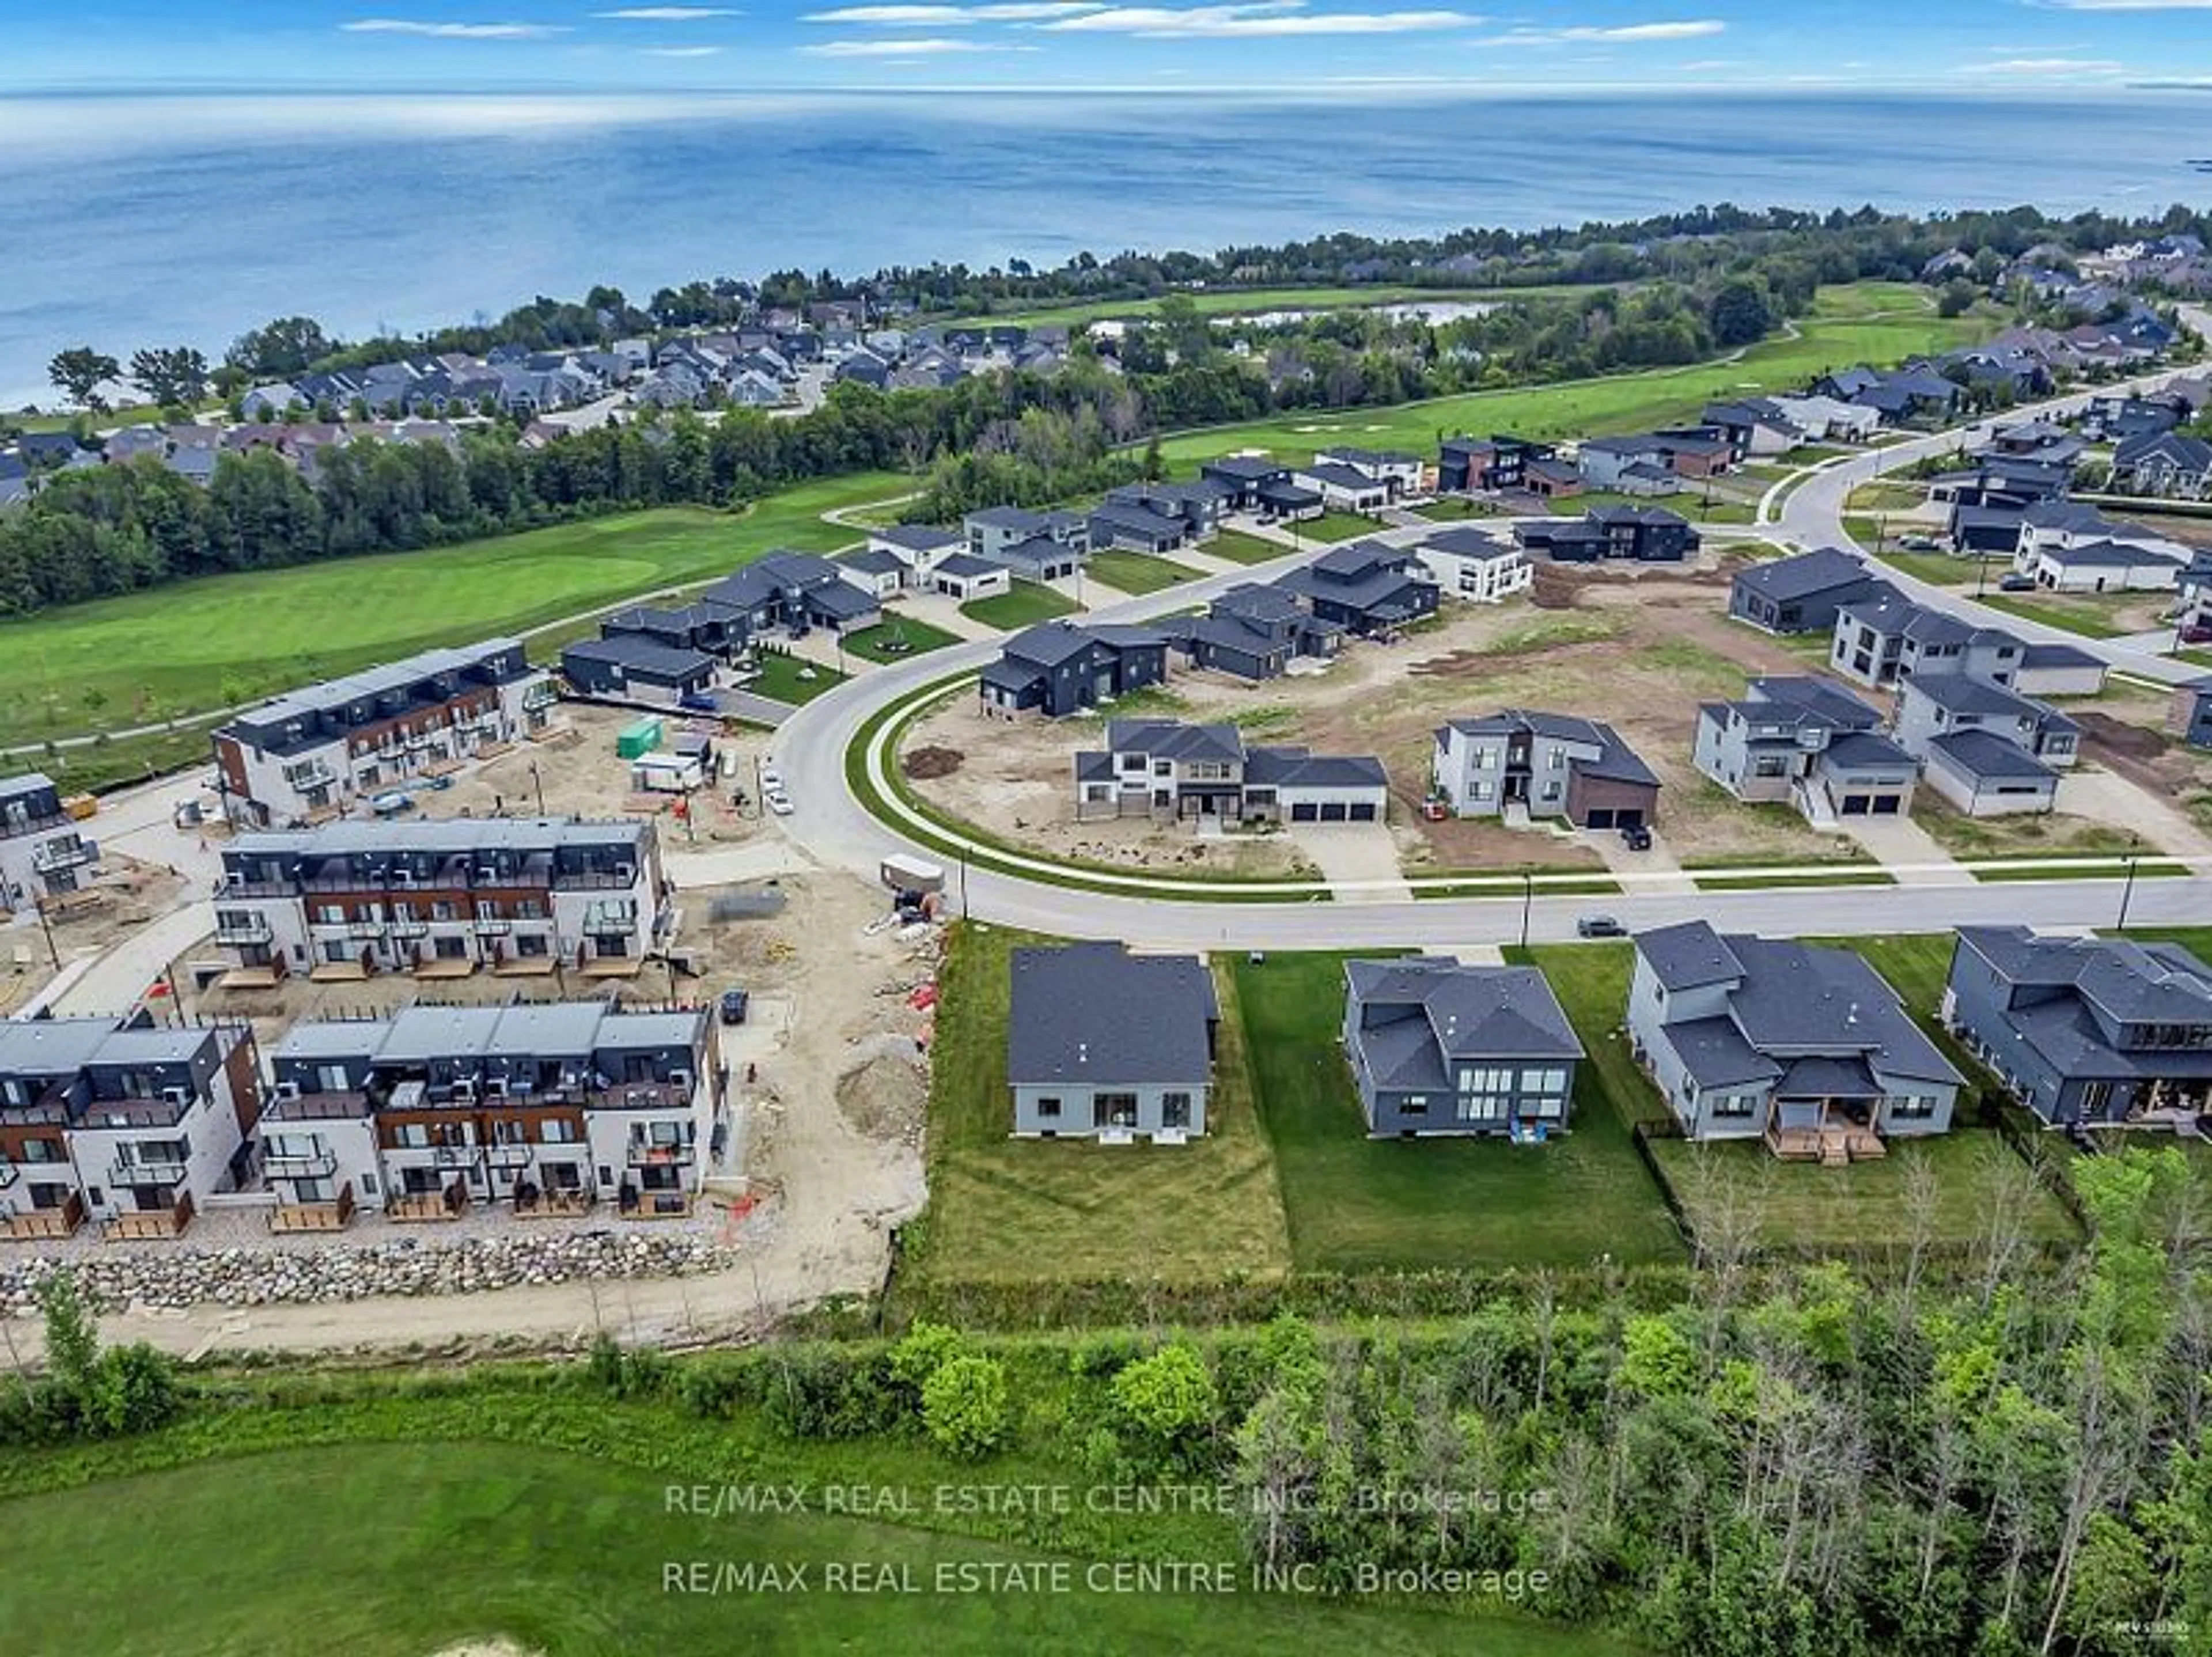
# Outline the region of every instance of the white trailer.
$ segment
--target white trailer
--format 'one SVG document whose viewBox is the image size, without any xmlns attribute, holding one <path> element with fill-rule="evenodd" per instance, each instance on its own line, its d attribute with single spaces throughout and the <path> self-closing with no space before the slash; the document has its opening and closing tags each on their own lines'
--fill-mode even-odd
<svg viewBox="0 0 2212 1657">
<path fill-rule="evenodd" d="M 702 786 L 705 775 L 700 758 L 696 756 L 653 752 L 639 757 L 632 764 L 631 780 L 633 789 L 641 792 L 690 793 Z"/>
<path fill-rule="evenodd" d="M 935 893 L 943 892 L 945 881 L 945 870 L 939 866 L 920 858 L 903 854 L 895 854 L 884 858 L 878 873 L 884 885 L 896 891 Z"/>
</svg>

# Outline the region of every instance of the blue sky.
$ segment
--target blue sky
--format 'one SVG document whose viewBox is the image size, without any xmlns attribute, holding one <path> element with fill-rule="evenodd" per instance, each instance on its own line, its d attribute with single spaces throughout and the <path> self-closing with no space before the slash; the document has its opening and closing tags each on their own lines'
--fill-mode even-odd
<svg viewBox="0 0 2212 1657">
<path fill-rule="evenodd" d="M 1107 0 L 822 0 L 822 3 L 650 4 L 602 0 L 79 0 L 21 9 L 9 20 L 0 90 L 300 87 L 374 90 L 588 88 L 611 90 L 1087 86 L 1200 91 L 1454 88 L 1518 91 L 1580 85 L 1899 86 L 1988 94 L 2029 87 L 2087 91 L 2148 81 L 2212 83 L 2212 0 L 1698 0 L 1498 4 L 1480 0 L 1170 0 L 1121 5 Z"/>
</svg>

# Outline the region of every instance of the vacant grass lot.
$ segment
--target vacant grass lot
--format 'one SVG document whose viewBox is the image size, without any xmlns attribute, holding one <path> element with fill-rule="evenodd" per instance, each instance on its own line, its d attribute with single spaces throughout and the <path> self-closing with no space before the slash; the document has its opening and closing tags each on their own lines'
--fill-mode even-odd
<svg viewBox="0 0 2212 1657">
<path fill-rule="evenodd" d="M 938 649 L 959 642 L 959 637 L 931 623 L 892 611 L 882 623 L 847 634 L 842 642 L 848 653 L 874 662 L 891 661 Z"/>
<path fill-rule="evenodd" d="M 677 508 L 618 515 L 435 549 L 210 577 L 60 609 L 0 626 L 0 746 L 36 742 L 51 734 L 127 728 L 189 712 L 212 710 L 431 647 L 515 633 L 635 597 L 720 576 L 775 547 L 824 551 L 855 539 L 854 532 L 821 521 L 823 510 L 892 493 L 896 475 L 874 472 L 820 481 L 783 491 L 739 515 Z"/>
<path fill-rule="evenodd" d="M 1202 545 L 1201 550 L 1217 557 L 1247 565 L 1267 563 L 1290 555 L 1292 549 L 1285 544 L 1235 531 L 1223 531 Z"/>
<path fill-rule="evenodd" d="M 1121 550 L 1092 553 L 1087 572 L 1102 583 L 1129 594 L 1143 594 L 1204 579 L 1203 572 L 1163 557 Z"/>
<path fill-rule="evenodd" d="M 1990 336 L 2003 325 L 1995 318 L 1975 315 L 1944 320 L 1893 283 L 1822 289 L 1814 314 L 1798 324 L 1798 337 L 1771 338 L 1734 359 L 1551 385 L 1479 393 L 1389 408 L 1352 410 L 1330 415 L 1297 413 L 1259 422 L 1191 433 L 1165 442 L 1165 457 L 1182 466 L 1245 448 L 1261 448 L 1293 460 L 1309 458 L 1317 446 L 1341 441 L 1429 452 L 1440 436 L 1457 431 L 1509 431 L 1541 440 L 1628 432 L 1695 418 L 1706 403 L 1719 398 L 1796 389 L 1827 369 L 1858 362 L 1892 365 L 1916 354 L 1932 354 Z"/>
<path fill-rule="evenodd" d="M 2142 834 L 2098 819 L 2060 813 L 2017 813 L 1981 818 L 1968 817 L 1929 789 L 1915 795 L 1912 818 L 1954 856 L 1968 861 L 2021 857 L 2125 855 L 2132 851 L 2152 854 L 2163 850 Z"/>
<path fill-rule="evenodd" d="M 1244 1039 L 1225 974 L 1220 1045 L 1206 1136 L 1182 1147 L 1103 1147 L 1081 1140 L 1015 1141 L 1006 1069 L 1012 950 L 1056 941 L 999 928 L 965 924 L 957 929 L 943 966 L 930 1104 L 928 1207 L 903 1269 L 932 1282 L 1125 1280 L 1209 1281 L 1239 1273 L 1264 1279 L 1284 1272 L 1291 1258 L 1273 1161 L 1254 1112 Z"/>
<path fill-rule="evenodd" d="M 1389 1657 L 1451 1651 L 1498 1657 L 1602 1657 L 1630 1649 L 1603 1636 L 1527 1623 L 1285 1594 L 1093 1593 L 1077 1563 L 1071 1593 L 934 1592 L 937 1569 L 1048 1559 L 1033 1550 L 814 1511 L 711 1519 L 667 1510 L 668 1477 L 550 1449 L 484 1444 L 398 1442 L 301 1449 L 216 1461 L 23 1498 L 0 1506 L 11 1538 L 11 1569 L 0 1578 L 0 1620 L 14 1657 L 322 1651 L 356 1657 L 418 1657 L 464 1641 L 504 1636 L 550 1657 L 743 1649 L 799 1654 L 927 1649 L 941 1657 L 1030 1649 L 1058 1653 L 1353 1648 Z M 664 1588 L 664 1567 L 695 1560 L 805 1565 L 809 1592 L 690 1594 Z M 857 1561 L 879 1587 L 910 1575 L 919 1592 L 828 1592 L 825 1567 Z M 754 1468 L 755 1479 L 785 1476 L 773 1461 Z"/>
<path fill-rule="evenodd" d="M 1345 954 L 1272 955 L 1258 965 L 1241 958 L 1232 968 L 1267 1135 L 1273 1148 L 1295 1263 L 1301 1270 L 1473 1270 L 1584 1264 L 1605 1254 L 1625 1262 L 1680 1259 L 1678 1234 L 1630 1142 L 1626 1120 L 1611 1108 L 1597 1068 L 1582 1067 L 1570 1135 L 1539 1148 L 1474 1139 L 1370 1140 L 1336 1034 L 1343 1020 Z M 1619 965 L 1625 995 L 1625 955 Z"/>
<path fill-rule="evenodd" d="M 1052 588 L 1018 581 L 1006 594 L 969 601 L 961 606 L 961 612 L 973 619 L 1008 631 L 1074 612 L 1080 607 L 1072 600 Z"/>
<path fill-rule="evenodd" d="M 1376 533 L 1383 526 L 1372 519 L 1357 514 L 1328 510 L 1317 518 L 1286 524 L 1282 527 L 1299 542 L 1343 543 Z"/>
</svg>

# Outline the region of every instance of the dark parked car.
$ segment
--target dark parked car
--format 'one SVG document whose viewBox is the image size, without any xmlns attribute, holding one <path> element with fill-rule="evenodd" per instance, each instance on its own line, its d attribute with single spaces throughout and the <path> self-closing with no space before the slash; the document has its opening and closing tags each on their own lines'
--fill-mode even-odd
<svg viewBox="0 0 2212 1657">
<path fill-rule="evenodd" d="M 1624 844 L 1630 850 L 1641 851 L 1650 850 L 1654 843 L 1650 830 L 1639 823 L 1625 825 L 1620 831 Z"/>
<path fill-rule="evenodd" d="M 725 990 L 720 1000 L 720 1020 L 724 1025 L 743 1025 L 748 1018 L 750 999 L 749 991 L 740 987 Z"/>
<path fill-rule="evenodd" d="M 2212 643 L 2212 623 L 2198 622 L 2184 626 L 2179 631 L 2179 641 L 2186 645 L 2197 645 Z"/>
<path fill-rule="evenodd" d="M 692 691 L 684 693 L 679 698 L 678 707 L 684 710 L 708 713 L 717 713 L 720 711 L 720 705 L 717 698 L 710 692 Z"/>
<path fill-rule="evenodd" d="M 1580 917 L 1576 924 L 1578 935 L 1585 939 L 1600 939 L 1620 938 L 1628 935 L 1627 929 L 1619 919 L 1607 915 L 1592 915 Z"/>
<path fill-rule="evenodd" d="M 1997 583 L 2001 591 L 2008 592 L 2032 592 L 2037 588 L 2033 577 L 2015 572 L 2004 575 Z"/>
</svg>

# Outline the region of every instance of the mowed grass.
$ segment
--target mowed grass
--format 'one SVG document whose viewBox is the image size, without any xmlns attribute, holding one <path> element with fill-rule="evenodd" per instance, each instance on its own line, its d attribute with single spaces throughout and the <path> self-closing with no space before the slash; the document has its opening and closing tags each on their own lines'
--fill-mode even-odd
<svg viewBox="0 0 2212 1657">
<path fill-rule="evenodd" d="M 1284 527 L 1300 542 L 1314 541 L 1334 544 L 1352 540 L 1376 533 L 1384 526 L 1368 517 L 1349 512 L 1327 511 L 1317 518 L 1285 524 Z"/>
<path fill-rule="evenodd" d="M 1680 1259 L 1681 1246 L 1657 1191 L 1635 1154 L 1626 1122 L 1609 1105 L 1600 1069 L 1585 1063 L 1578 1076 L 1571 1134 L 1537 1148 L 1476 1139 L 1370 1140 L 1337 1034 L 1344 1014 L 1343 954 L 1273 954 L 1257 965 L 1241 958 L 1231 969 L 1267 1136 L 1273 1147 L 1295 1262 L 1300 1270 L 1477 1270 L 1584 1264 L 1607 1255 L 1623 1262 Z M 1625 962 L 1616 973 L 1626 993 Z"/>
<path fill-rule="evenodd" d="M 1293 550 L 1287 545 L 1240 532 L 1224 530 L 1203 545 L 1201 550 L 1217 557 L 1245 565 L 1265 564 L 1291 555 Z"/>
<path fill-rule="evenodd" d="M 757 677 L 743 687 L 752 693 L 793 705 L 804 704 L 844 681 L 847 675 L 811 660 L 778 652 L 762 652 L 757 657 Z"/>
<path fill-rule="evenodd" d="M 961 605 L 961 613 L 983 624 L 1010 631 L 1073 613 L 1079 608 L 1074 600 L 1049 586 L 1017 581 L 1007 593 Z"/>
<path fill-rule="evenodd" d="M 847 653 L 876 663 L 894 661 L 941 649 L 960 642 L 958 636 L 932 623 L 891 610 L 882 623 L 844 635 L 843 644 Z"/>
<path fill-rule="evenodd" d="M 1121 550 L 1093 552 L 1088 568 L 1089 575 L 1103 583 L 1130 594 L 1144 594 L 1204 579 L 1203 572 L 1163 557 Z"/>
<path fill-rule="evenodd" d="M 1739 358 L 1581 381 L 1468 394 L 1387 408 L 1352 410 L 1326 416 L 1303 411 L 1256 422 L 1194 432 L 1168 440 L 1162 448 L 1168 460 L 1185 467 L 1225 453 L 1256 447 L 1292 461 L 1310 458 L 1318 446 L 1345 441 L 1431 452 L 1440 437 L 1456 432 L 1510 432 L 1540 440 L 1632 432 L 1695 418 L 1712 399 L 1797 389 L 1827 369 L 1859 362 L 1894 364 L 1912 355 L 1936 353 L 1990 336 L 2003 325 L 1997 320 L 1974 314 L 1943 320 L 1893 284 L 1822 289 L 1814 315 L 1799 322 L 1797 337 L 1778 336 L 1745 351 Z"/>
<path fill-rule="evenodd" d="M 550 1657 L 673 1652 L 894 1653 L 924 1644 L 937 1657 L 975 1657 L 1018 1649 L 1075 1654 L 1354 1648 L 1389 1657 L 1456 1651 L 1492 1657 L 1622 1657 L 1631 1648 L 1601 1636 L 1526 1622 L 1294 1594 L 1093 1592 L 1082 1562 L 1070 1563 L 1070 1592 L 941 1591 L 939 1573 L 1041 1563 L 1051 1556 L 1024 1548 L 817 1511 L 708 1517 L 670 1510 L 668 1477 L 547 1448 L 483 1444 L 402 1442 L 293 1450 L 195 1465 L 15 1500 L 0 1506 L 10 1538 L 10 1569 L 0 1576 L 0 1643 L 15 1657 L 174 1657 L 175 1654 L 329 1652 L 356 1657 L 416 1657 L 465 1642 L 503 1637 Z M 782 1565 L 787 1591 L 672 1592 L 665 1573 L 692 1563 Z M 826 1574 L 837 1563 L 856 1567 L 878 1592 L 837 1590 Z M 789 1591 L 793 1569 L 804 1569 L 804 1589 Z"/>
<path fill-rule="evenodd" d="M 1246 1043 L 1234 1012 L 1234 987 L 1223 977 L 1223 1016 L 1206 1135 L 1183 1146 L 1105 1146 L 1079 1139 L 1014 1141 L 1006 1068 L 1011 954 L 1016 947 L 1056 941 L 1005 929 L 963 924 L 957 928 L 942 967 L 929 1112 L 929 1207 L 902 1269 L 931 1282 L 1137 1280 L 1208 1282 L 1238 1274 L 1265 1280 L 1283 1274 L 1291 1258 L 1273 1161 L 1255 1114 Z"/>
<path fill-rule="evenodd" d="M 2130 630 L 2113 624 L 2113 612 L 2117 602 L 2142 602 L 2142 594 L 2130 594 L 2103 601 L 2093 597 L 2051 594 L 2019 594 L 2000 592 L 1987 592 L 1979 601 L 1995 610 L 2096 640 L 2124 637 Z"/>
<path fill-rule="evenodd" d="M 720 575 L 777 547 L 825 551 L 856 539 L 855 532 L 822 521 L 823 510 L 891 492 L 896 475 L 879 472 L 823 480 L 783 491 L 737 515 L 682 507 L 623 514 L 434 549 L 208 577 L 60 609 L 0 625 L 0 746 L 36 742 L 49 735 L 120 728 L 229 705 L 435 646 L 512 633 Z"/>
</svg>

